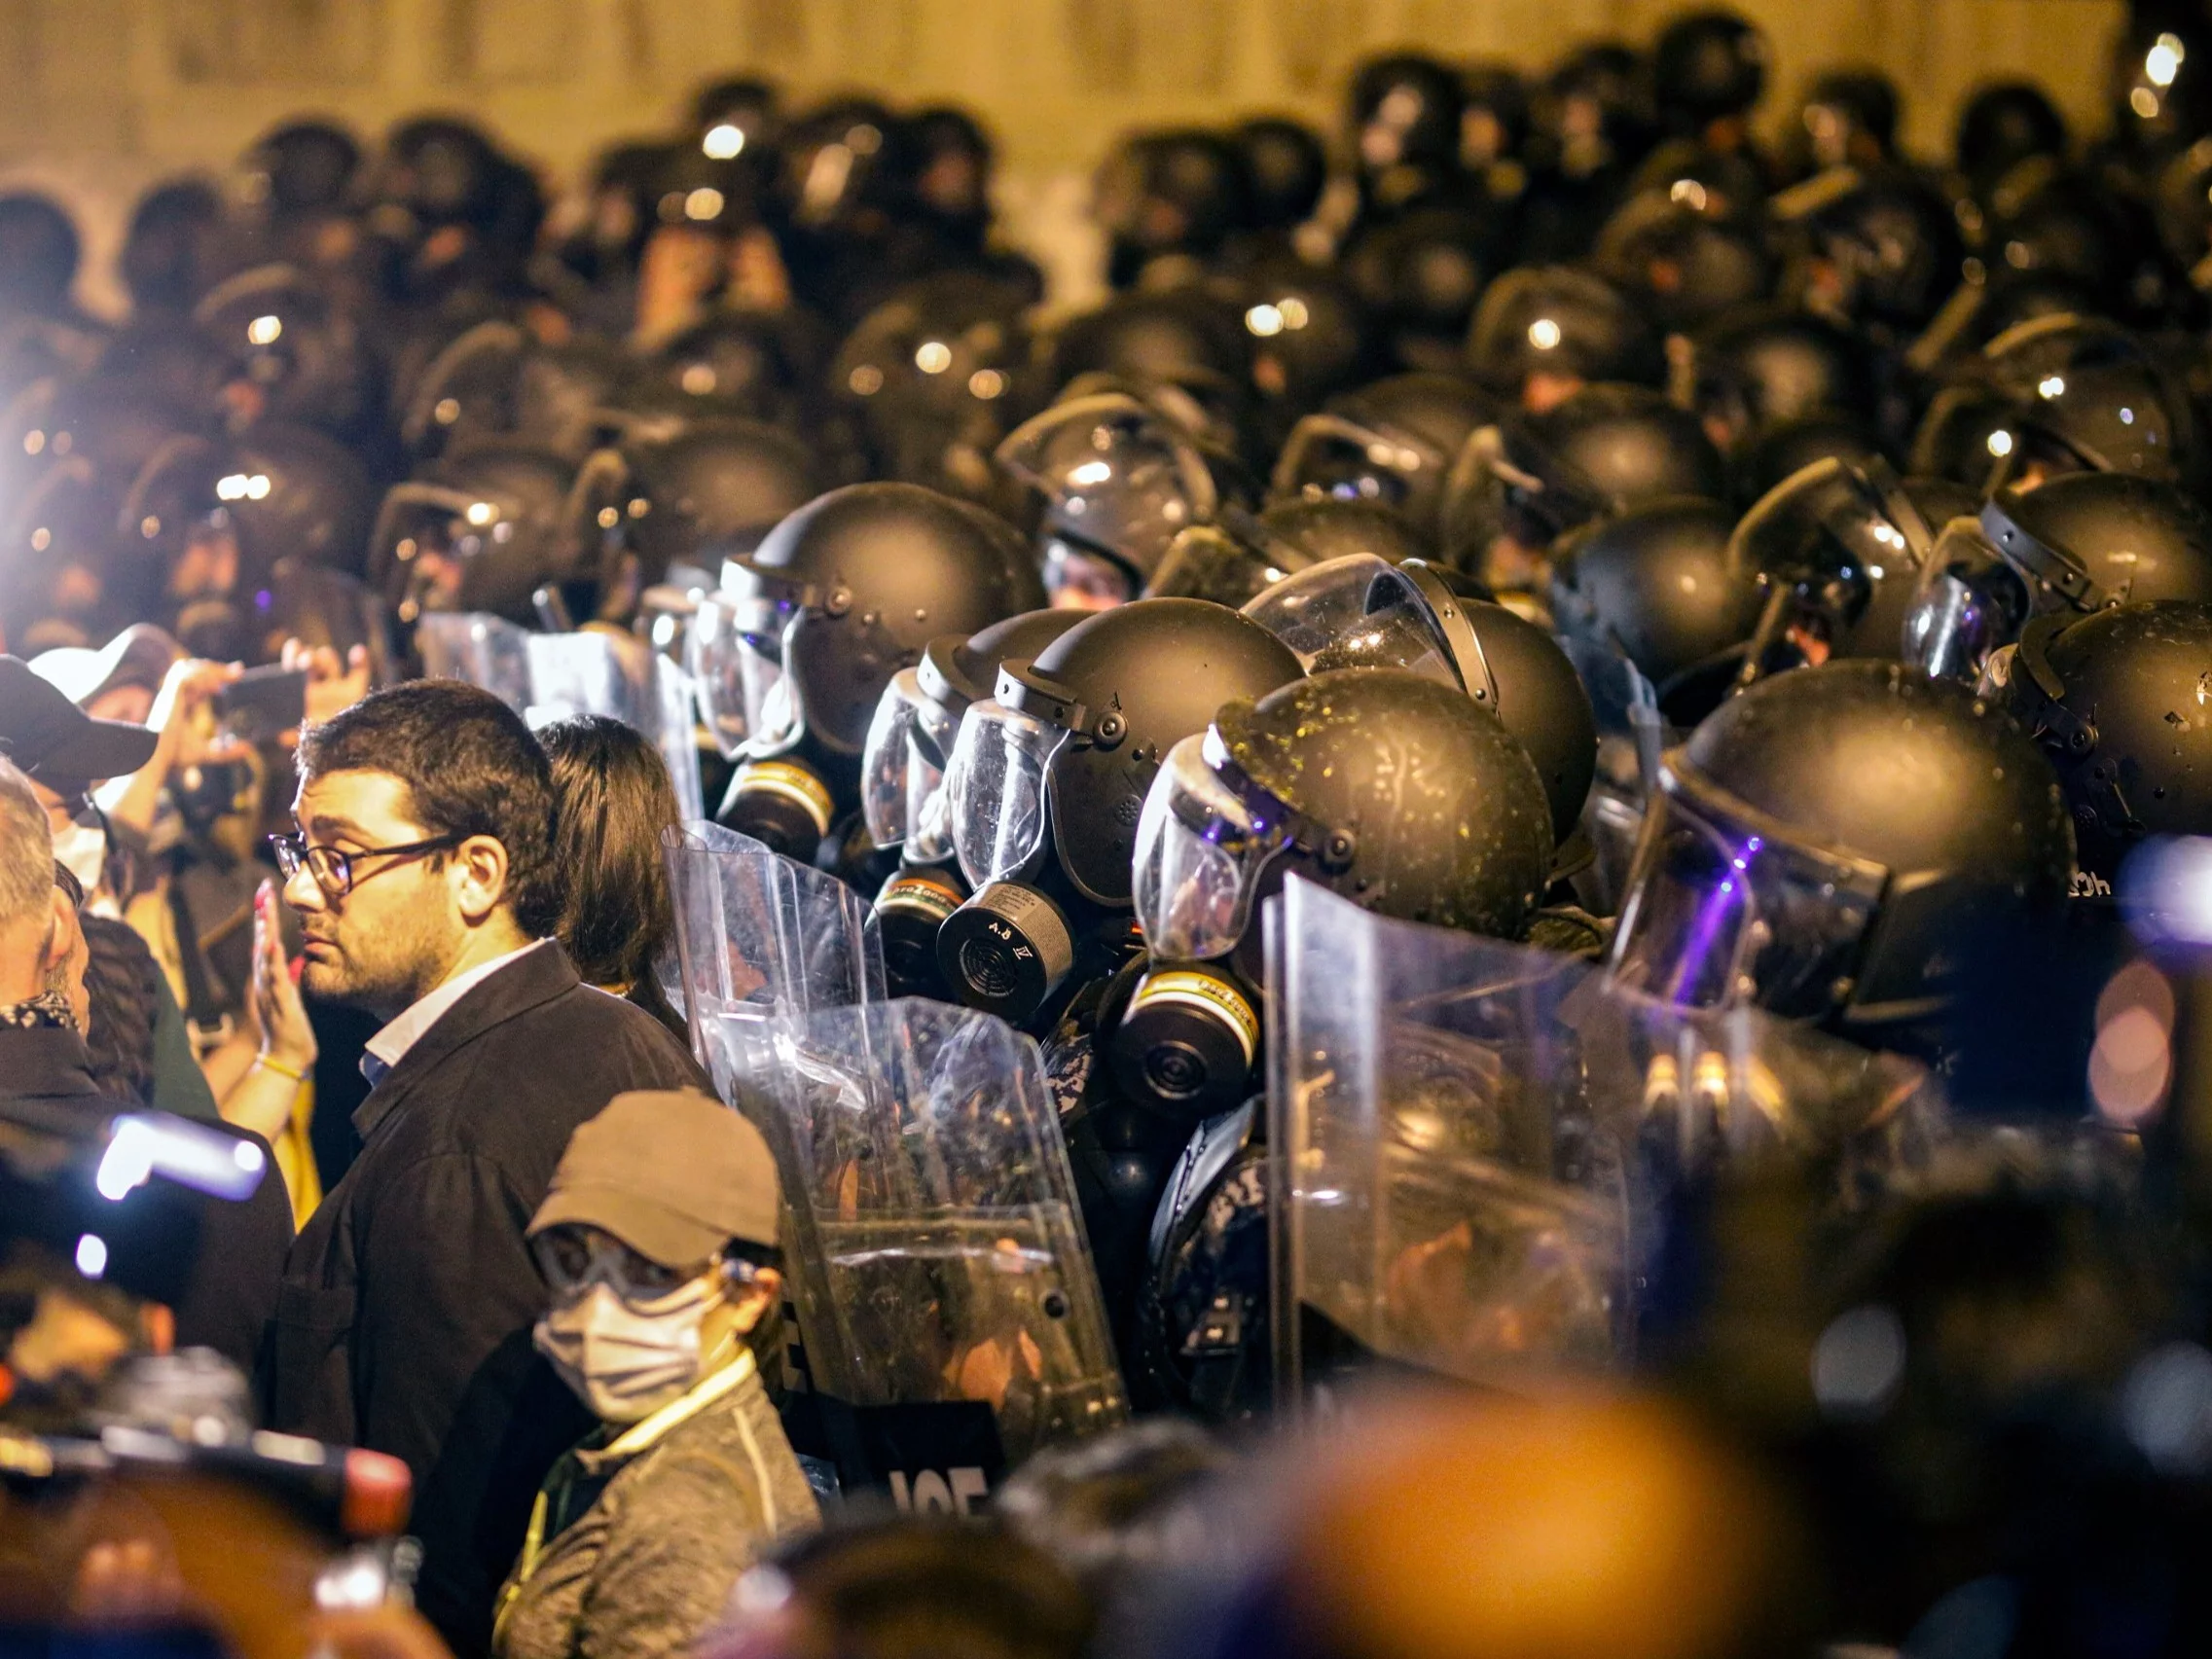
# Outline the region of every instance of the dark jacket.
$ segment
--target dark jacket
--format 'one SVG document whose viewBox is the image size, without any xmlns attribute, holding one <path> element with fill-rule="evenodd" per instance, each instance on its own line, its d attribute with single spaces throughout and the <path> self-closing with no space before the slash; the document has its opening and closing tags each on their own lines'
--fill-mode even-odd
<svg viewBox="0 0 2212 1659">
<path fill-rule="evenodd" d="M 248 1371 L 253 1367 L 265 1328 L 273 1312 L 292 1233 L 291 1206 L 265 1140 L 244 1132 L 207 1125 L 256 1145 L 264 1156 L 264 1178 L 250 1198 L 236 1204 L 155 1179 L 115 1206 L 88 1191 L 61 1188 L 47 1200 L 49 1230 L 71 1231 L 78 1206 L 84 1215 L 83 1231 L 96 1233 L 109 1245 L 107 1280 L 173 1308 L 178 1347 L 208 1346 Z M 137 1102 L 107 1099 L 93 1080 L 91 1056 L 82 1037 L 67 1028 L 0 1027 L 0 1098 L 40 1101 L 82 1116 L 89 1131 L 107 1115 L 142 1109 Z"/>
<path fill-rule="evenodd" d="M 494 1593 L 519 1549 L 535 1489 L 555 1461 L 592 1423 L 530 1344 L 548 1296 L 524 1235 L 572 1132 L 623 1091 L 705 1086 L 692 1058 L 665 1028 L 632 1004 L 582 985 L 559 945 L 543 945 L 504 966 L 470 991 L 407 1052 L 353 1114 L 363 1150 L 301 1233 L 288 1261 L 271 1342 L 269 1422 L 273 1428 L 377 1449 L 405 1461 L 417 1484 L 412 1531 L 424 1547 L 417 1603 L 462 1659 L 487 1647 Z"/>
</svg>

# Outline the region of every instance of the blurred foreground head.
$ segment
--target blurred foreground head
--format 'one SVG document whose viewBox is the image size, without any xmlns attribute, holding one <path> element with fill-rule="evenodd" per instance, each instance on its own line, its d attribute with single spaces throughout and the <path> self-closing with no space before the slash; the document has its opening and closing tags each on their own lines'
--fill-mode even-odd
<svg viewBox="0 0 2212 1659">
<path fill-rule="evenodd" d="M 1274 1595 L 1248 1595 L 1217 1651 L 1350 1659 L 1682 1659 L 1804 1651 L 1814 1610 L 1790 1516 L 1751 1471 L 1684 1418 L 1652 1402 L 1592 1397 L 1527 1401 L 1458 1394 L 1369 1403 L 1303 1485 L 1312 1496 L 1287 1525 Z"/>
</svg>

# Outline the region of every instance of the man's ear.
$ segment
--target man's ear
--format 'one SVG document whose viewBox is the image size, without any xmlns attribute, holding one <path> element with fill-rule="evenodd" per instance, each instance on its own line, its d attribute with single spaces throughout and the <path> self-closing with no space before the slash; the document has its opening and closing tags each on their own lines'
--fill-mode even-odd
<svg viewBox="0 0 2212 1659">
<path fill-rule="evenodd" d="M 89 1029 L 90 999 L 86 980 L 90 951 L 79 912 L 67 894 L 56 888 L 53 897 L 54 920 L 45 956 L 40 965 L 43 979 L 51 980 L 58 975 L 79 1031 Z"/>
<path fill-rule="evenodd" d="M 455 895 L 464 920 L 472 924 L 481 923 L 512 896 L 508 892 L 508 861 L 504 846 L 494 837 L 477 834 L 462 841 L 453 854 L 456 877 Z"/>
</svg>

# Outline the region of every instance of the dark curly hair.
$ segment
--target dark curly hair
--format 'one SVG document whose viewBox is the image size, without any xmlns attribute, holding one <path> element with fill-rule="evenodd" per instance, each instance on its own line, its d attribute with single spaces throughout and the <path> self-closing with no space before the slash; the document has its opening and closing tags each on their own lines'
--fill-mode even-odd
<svg viewBox="0 0 2212 1659">
<path fill-rule="evenodd" d="M 335 717 L 304 731 L 296 758 L 303 782 L 340 771 L 378 772 L 397 777 L 408 787 L 413 816 L 431 836 L 488 836 L 501 843 L 508 860 L 508 902 L 518 927 L 534 939 L 556 932 L 565 896 L 554 851 L 556 794 L 545 750 L 518 714 L 492 694 L 452 679 L 415 680 L 375 692 Z"/>
</svg>

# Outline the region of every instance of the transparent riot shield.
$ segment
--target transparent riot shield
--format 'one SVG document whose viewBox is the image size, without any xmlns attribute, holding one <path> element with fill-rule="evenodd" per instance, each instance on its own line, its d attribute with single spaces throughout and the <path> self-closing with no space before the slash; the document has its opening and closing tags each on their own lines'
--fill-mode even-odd
<svg viewBox="0 0 2212 1659">
<path fill-rule="evenodd" d="M 692 684 L 683 667 L 635 638 L 596 629 L 572 632 L 525 634 L 524 641 L 529 667 L 529 702 L 524 712 L 533 729 L 581 715 L 600 715 L 620 720 L 652 739 L 668 766 L 680 808 L 688 820 L 705 816 L 694 724 Z"/>
<path fill-rule="evenodd" d="M 663 831 L 663 850 L 675 914 L 682 994 L 696 1052 L 724 1099 L 735 1100 L 737 1083 L 783 1062 L 790 1028 L 819 1009 L 884 999 L 886 985 L 880 937 L 868 899 L 835 878 L 785 858 L 754 840 L 705 820 Z"/>
<path fill-rule="evenodd" d="M 1573 663 L 1590 700 L 1599 736 L 1598 772 L 1581 816 L 1595 854 L 1590 870 L 1577 880 L 1577 896 L 1599 915 L 1616 914 L 1642 829 L 1647 793 L 1656 777 L 1660 756 L 1680 736 L 1662 717 L 1653 686 L 1625 656 L 1604 645 L 1558 635 L 1557 641 Z"/>
<path fill-rule="evenodd" d="M 788 1031 L 791 1063 L 753 1074 L 751 1109 L 778 1117 L 777 1147 L 797 1247 L 787 1255 L 821 1430 L 846 1484 L 887 1489 L 902 1508 L 965 1510 L 1038 1447 L 1087 1436 L 1124 1421 L 1127 1403 L 1037 1045 L 990 1015 L 930 1000 L 910 999 L 819 1011 Z"/>
<path fill-rule="evenodd" d="M 1382 919 L 1294 877 L 1267 909 L 1272 1307 L 1278 1407 L 1296 1417 L 1347 1377 L 1380 1368 L 1436 1374 L 1504 1388 L 1557 1370 L 1606 1370 L 1626 1357 L 1628 1189 L 1622 1125 L 1590 1110 L 1561 1006 L 1592 971 L 1579 962 L 1451 930 Z"/>
<path fill-rule="evenodd" d="M 491 692 L 521 714 L 532 702 L 531 672 L 526 631 L 497 616 L 480 613 L 433 612 L 424 614 L 417 624 L 415 638 L 425 677 L 458 679 Z"/>
</svg>

